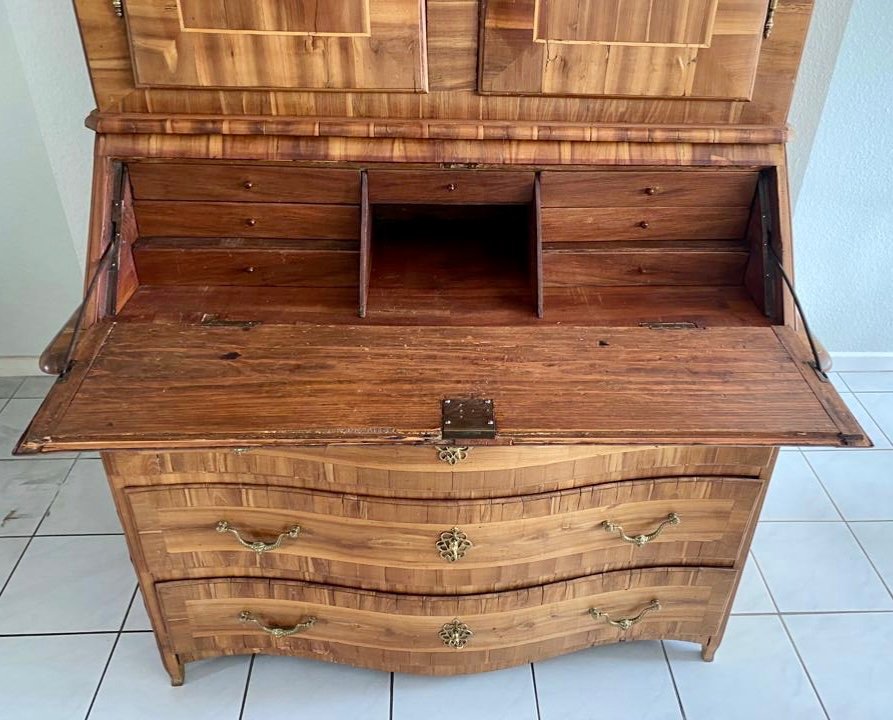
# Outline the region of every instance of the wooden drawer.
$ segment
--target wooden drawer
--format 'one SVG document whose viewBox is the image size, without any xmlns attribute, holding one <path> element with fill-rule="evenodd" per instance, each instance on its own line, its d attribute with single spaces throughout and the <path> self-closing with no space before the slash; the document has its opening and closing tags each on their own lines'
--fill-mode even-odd
<svg viewBox="0 0 893 720">
<path fill-rule="evenodd" d="M 141 285 L 237 286 L 320 287 L 356 288 L 359 272 L 359 251 L 353 241 L 316 241 L 222 238 L 148 238 L 133 245 L 133 257 Z"/>
<path fill-rule="evenodd" d="M 458 170 L 407 171 L 399 170 L 369 170 L 368 175 L 370 202 L 378 204 L 520 204 L 533 202 L 534 172 Z"/>
<path fill-rule="evenodd" d="M 334 240 L 359 239 L 360 213 L 358 206 L 278 203 L 196 202 L 161 201 L 136 201 L 135 213 L 141 237 L 259 237 Z"/>
<path fill-rule="evenodd" d="M 742 240 L 745 236 L 750 210 L 745 207 L 711 207 L 689 208 L 655 207 L 629 208 L 618 207 L 608 208 L 543 208 L 542 213 L 542 234 L 544 244 L 559 242 L 670 240 Z"/>
<path fill-rule="evenodd" d="M 660 172 L 624 172 L 616 171 L 572 172 L 544 171 L 541 176 L 542 203 L 544 207 L 637 207 L 749 207 L 753 201 L 758 177 L 758 172 L 721 171 L 717 172 L 695 171 Z"/>
<path fill-rule="evenodd" d="M 519 591 L 454 598 L 377 593 L 306 583 L 243 579 L 167 582 L 156 586 L 173 650 L 183 662 L 213 655 L 255 653 L 298 655 L 380 669 L 436 675 L 475 672 L 521 664 L 598 644 L 629 640 L 668 638 L 705 643 L 718 631 L 735 575 L 732 570 L 659 568 L 606 574 Z M 639 622 L 625 630 L 608 624 L 607 620 L 633 619 L 649 607 Z M 446 645 L 452 636 L 457 644 L 463 643 L 462 625 L 473 633 L 462 650 Z M 275 637 L 258 625 L 297 631 L 288 637 Z M 607 614 L 594 617 L 590 610 Z M 450 633 L 454 621 L 460 627 Z"/>
<path fill-rule="evenodd" d="M 596 445 L 512 446 L 483 446 L 470 448 L 463 460 L 453 465 L 440 459 L 442 453 L 435 447 L 333 445 L 324 447 L 235 449 L 172 451 L 118 451 L 104 454 L 106 469 L 115 484 L 121 487 L 198 484 L 204 483 L 296 487 L 330 492 L 404 498 L 443 499 L 501 497 L 542 493 L 626 480 L 682 476 L 761 477 L 776 451 L 766 447 L 702 446 L 600 446 Z"/>
<path fill-rule="evenodd" d="M 732 567 L 738 556 L 741 542 L 761 486 L 759 481 L 710 478 L 671 478 L 662 480 L 625 482 L 563 492 L 483 501 L 423 501 L 363 497 L 271 488 L 212 485 L 126 490 L 146 562 L 155 579 L 252 575 L 327 582 L 354 587 L 431 594 L 471 593 L 520 587 L 616 569 L 662 565 Z M 257 552 L 243 544 L 257 541 L 267 544 Z"/>
<path fill-rule="evenodd" d="M 251 165 L 211 165 L 176 163 L 132 163 L 128 167 L 135 200 L 158 200 L 272 202 L 338 204 L 360 204 L 360 171 L 346 169 Z"/>
</svg>

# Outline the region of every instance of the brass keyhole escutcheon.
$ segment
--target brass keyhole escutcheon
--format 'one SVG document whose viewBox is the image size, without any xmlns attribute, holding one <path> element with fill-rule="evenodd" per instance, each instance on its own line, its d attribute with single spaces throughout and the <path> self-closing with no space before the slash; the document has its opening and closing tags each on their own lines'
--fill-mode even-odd
<svg viewBox="0 0 893 720">
<path fill-rule="evenodd" d="M 441 533 L 436 545 L 441 557 L 451 563 L 455 562 L 464 557 L 466 553 L 473 545 L 465 533 L 457 527 L 453 527 L 451 530 Z"/>
<path fill-rule="evenodd" d="M 439 632 L 439 636 L 445 646 L 457 649 L 464 649 L 474 634 L 466 624 L 461 623 L 457 617 L 452 622 L 444 624 Z"/>
</svg>

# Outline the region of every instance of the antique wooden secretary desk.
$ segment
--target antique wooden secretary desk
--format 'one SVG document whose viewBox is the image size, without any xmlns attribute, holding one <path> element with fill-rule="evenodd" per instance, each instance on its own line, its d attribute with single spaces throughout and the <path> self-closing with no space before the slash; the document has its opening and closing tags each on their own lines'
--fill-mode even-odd
<svg viewBox="0 0 893 720">
<path fill-rule="evenodd" d="M 20 443 L 19 453 L 100 450 L 165 665 L 177 685 L 189 660 L 231 653 L 278 653 L 406 672 L 453 674 L 505 667 L 604 643 L 665 637 L 693 641 L 712 659 L 722 635 L 779 445 L 867 445 L 866 437 L 824 376 L 822 353 L 803 330 L 791 289 L 792 245 L 785 153 L 786 117 L 813 2 L 803 0 L 75 0 L 98 108 L 87 120 L 97 137 L 85 302 L 42 359 L 60 378 Z"/>
</svg>

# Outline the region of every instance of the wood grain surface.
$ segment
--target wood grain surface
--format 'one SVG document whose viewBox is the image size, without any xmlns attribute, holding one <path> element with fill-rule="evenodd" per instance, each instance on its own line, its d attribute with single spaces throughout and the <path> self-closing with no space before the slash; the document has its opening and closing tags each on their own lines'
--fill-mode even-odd
<svg viewBox="0 0 893 720">
<path fill-rule="evenodd" d="M 495 402 L 498 436 L 503 442 L 696 443 L 735 444 L 837 444 L 843 431 L 856 444 L 866 442 L 853 418 L 829 413 L 818 396 L 835 393 L 832 387 L 812 385 L 801 371 L 800 351 L 782 344 L 772 328 L 714 328 L 687 330 L 543 327 L 525 329 L 523 344 L 514 328 L 464 328 L 259 325 L 251 328 L 188 326 L 127 322 L 113 326 L 63 416 L 51 423 L 40 413 L 21 446 L 25 450 L 299 444 L 339 442 L 436 442 L 440 437 L 440 405 L 442 398 L 487 397 Z"/>
<path fill-rule="evenodd" d="M 719 628 L 725 603 L 736 574 L 728 569 L 655 569 L 623 571 L 517 591 L 449 598 L 388 594 L 277 580 L 194 580 L 158 584 L 158 591 L 174 651 L 184 660 L 223 654 L 267 653 L 306 656 L 380 669 L 436 675 L 476 672 L 526 663 L 556 654 L 607 642 L 662 638 L 707 641 Z M 304 633 L 277 641 L 253 625 L 238 621 L 243 610 L 256 614 L 269 625 L 286 627 L 315 616 L 316 624 Z M 590 607 L 617 617 L 631 617 L 655 599 L 662 607 L 626 632 L 589 617 Z M 475 636 L 461 652 L 444 646 L 438 635 L 442 625 L 455 619 L 468 624 Z"/>
</svg>

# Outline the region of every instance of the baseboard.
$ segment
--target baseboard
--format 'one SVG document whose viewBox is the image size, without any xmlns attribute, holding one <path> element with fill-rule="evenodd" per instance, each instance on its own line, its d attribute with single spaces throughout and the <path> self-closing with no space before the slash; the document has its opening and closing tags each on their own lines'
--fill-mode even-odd
<svg viewBox="0 0 893 720">
<path fill-rule="evenodd" d="M 0 377 L 23 376 L 27 376 L 40 375 L 38 357 L 18 356 L 16 357 L 0 357 Z"/>
<path fill-rule="evenodd" d="M 838 372 L 872 372 L 893 371 L 893 352 L 831 352 L 833 363 L 832 370 Z"/>
</svg>

